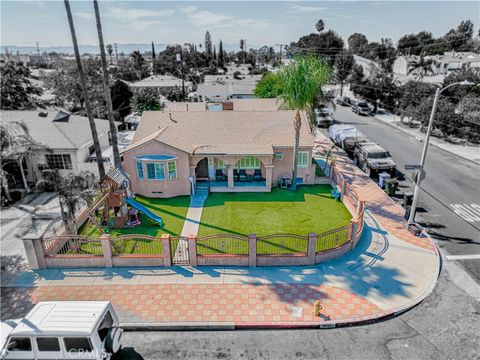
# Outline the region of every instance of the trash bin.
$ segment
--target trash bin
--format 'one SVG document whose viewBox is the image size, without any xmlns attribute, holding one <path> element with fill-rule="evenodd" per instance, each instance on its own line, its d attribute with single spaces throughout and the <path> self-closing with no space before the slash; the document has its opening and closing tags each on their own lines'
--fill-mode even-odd
<svg viewBox="0 0 480 360">
<path fill-rule="evenodd" d="M 385 192 L 390 196 L 394 196 L 396 192 L 398 185 L 398 180 L 394 179 L 386 179 L 385 182 Z"/>
<path fill-rule="evenodd" d="M 411 206 L 413 202 L 413 193 L 405 192 L 407 193 L 404 193 L 403 205 L 404 207 Z"/>
<path fill-rule="evenodd" d="M 384 188 L 385 181 L 388 179 L 390 179 L 391 175 L 389 173 L 385 172 L 380 172 L 378 176 L 379 176 L 379 186 L 382 188 Z"/>
</svg>

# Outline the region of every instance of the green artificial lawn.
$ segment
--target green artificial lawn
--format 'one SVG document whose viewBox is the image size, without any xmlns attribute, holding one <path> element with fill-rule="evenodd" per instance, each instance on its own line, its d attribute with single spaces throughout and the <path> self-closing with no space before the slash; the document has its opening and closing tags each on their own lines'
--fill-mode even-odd
<svg viewBox="0 0 480 360">
<path fill-rule="evenodd" d="M 269 193 L 212 193 L 208 196 L 203 211 L 198 235 L 200 237 L 212 234 L 227 233 L 246 236 L 251 233 L 260 236 L 285 233 L 290 234 L 305 235 L 305 239 L 277 238 L 257 241 L 257 254 L 285 254 L 306 252 L 308 242 L 306 235 L 313 232 L 318 234 L 350 224 L 351 216 L 345 206 L 331 197 L 330 192 L 332 188 L 328 185 L 299 186 L 297 191 L 276 189 Z M 248 253 L 248 244 L 245 240 L 223 239 L 213 239 L 204 241 L 200 240 L 197 244 L 198 254 L 227 253 L 244 254 Z M 339 236 L 332 235 L 321 241 L 317 241 L 317 252 L 337 246 L 345 241 L 345 231 Z"/>
<path fill-rule="evenodd" d="M 162 234 L 167 233 L 174 236 L 180 236 L 189 206 L 190 200 L 190 196 L 181 196 L 167 199 L 149 198 L 138 196 L 134 199 L 147 207 L 154 213 L 162 217 L 165 225 L 161 228 L 146 216 L 139 211 L 139 219 L 142 225 L 126 228 L 113 228 L 109 230 L 112 240 L 117 236 L 132 234 L 140 234 L 160 237 Z M 162 254 L 162 246 L 161 241 L 152 241 L 140 239 L 131 239 L 120 242 L 113 242 L 113 252 L 125 254 Z M 100 230 L 90 223 L 87 223 L 79 232 L 79 234 L 94 238 L 102 236 Z M 96 243 L 81 244 L 81 253 L 101 254 L 101 245 L 97 246 Z"/>
</svg>

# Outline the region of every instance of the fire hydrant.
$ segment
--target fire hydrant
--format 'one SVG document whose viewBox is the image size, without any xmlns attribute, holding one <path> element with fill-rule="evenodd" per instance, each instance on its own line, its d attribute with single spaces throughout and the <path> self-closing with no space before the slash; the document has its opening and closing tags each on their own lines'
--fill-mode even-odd
<svg viewBox="0 0 480 360">
<path fill-rule="evenodd" d="M 318 300 L 314 302 L 313 315 L 317 317 L 319 317 L 321 315 L 321 311 L 323 308 L 320 301 Z"/>
</svg>

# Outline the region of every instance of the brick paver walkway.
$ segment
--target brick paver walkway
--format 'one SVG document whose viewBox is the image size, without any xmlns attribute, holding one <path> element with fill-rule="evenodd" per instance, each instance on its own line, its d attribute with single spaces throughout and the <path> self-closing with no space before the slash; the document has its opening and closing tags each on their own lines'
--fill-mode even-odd
<svg viewBox="0 0 480 360">
<path fill-rule="evenodd" d="M 13 318 L 24 315 L 32 306 L 32 302 L 55 300 L 110 300 L 124 322 L 132 323 L 185 322 L 233 322 L 237 324 L 247 323 L 304 322 L 323 322 L 327 320 L 341 320 L 366 317 L 378 313 L 381 309 L 367 300 L 346 290 L 330 286 L 302 284 L 274 284 L 270 285 L 234 284 L 173 285 L 136 285 L 81 286 L 71 287 L 57 286 L 53 287 L 43 286 L 35 288 L 2 288 L 3 305 L 1 311 L 2 319 Z M 312 316 L 313 303 L 316 299 L 323 303 L 322 319 Z"/>
</svg>

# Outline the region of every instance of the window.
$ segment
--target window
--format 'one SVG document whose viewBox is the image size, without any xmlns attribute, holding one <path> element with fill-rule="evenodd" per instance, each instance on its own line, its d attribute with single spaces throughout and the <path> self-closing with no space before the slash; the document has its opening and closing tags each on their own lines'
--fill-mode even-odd
<svg viewBox="0 0 480 360">
<path fill-rule="evenodd" d="M 147 179 L 152 180 L 162 180 L 165 178 L 164 169 L 164 164 L 163 162 L 161 163 L 146 163 L 147 175 Z"/>
<path fill-rule="evenodd" d="M 72 163 L 70 154 L 47 154 L 46 157 L 47 163 L 50 169 L 72 169 Z"/>
<path fill-rule="evenodd" d="M 73 338 L 64 338 L 64 342 L 66 351 L 68 352 L 72 351 L 73 352 L 91 352 L 92 348 L 91 343 L 89 338 L 75 338 L 71 337 Z"/>
<path fill-rule="evenodd" d="M 136 162 L 137 173 L 137 177 L 140 179 L 144 179 L 144 172 L 142 163 L 139 161 Z"/>
<path fill-rule="evenodd" d="M 298 167 L 303 168 L 308 166 L 308 163 L 309 155 L 308 151 L 299 151 L 298 156 L 297 163 Z"/>
<path fill-rule="evenodd" d="M 168 171 L 169 179 L 176 178 L 177 175 L 176 170 L 176 162 L 174 161 L 169 161 L 168 164 Z"/>
<path fill-rule="evenodd" d="M 89 146 L 88 151 L 90 155 L 94 153 L 95 151 L 95 147 L 96 146 L 93 145 Z"/>
<path fill-rule="evenodd" d="M 100 338 L 101 341 L 103 342 L 107 335 L 110 329 L 113 325 L 113 319 L 109 311 L 107 313 L 99 326 L 98 330 L 98 334 Z"/>
<path fill-rule="evenodd" d="M 255 169 L 260 168 L 260 162 L 257 158 L 253 157 L 245 157 L 240 160 L 237 163 L 240 169 Z"/>
<path fill-rule="evenodd" d="M 60 347 L 59 343 L 58 338 L 52 337 L 41 337 L 36 339 L 37 343 L 38 350 L 41 351 L 49 351 L 51 352 L 60 351 Z"/>
<path fill-rule="evenodd" d="M 224 163 L 221 159 L 217 159 L 217 168 L 220 169 L 224 169 L 225 167 Z"/>
<path fill-rule="evenodd" d="M 8 351 L 32 351 L 32 348 L 30 338 L 26 337 L 12 337 L 9 342 L 7 348 Z"/>
<path fill-rule="evenodd" d="M 275 159 L 278 160 L 283 160 L 283 153 L 279 152 L 276 152 L 275 155 Z"/>
</svg>

